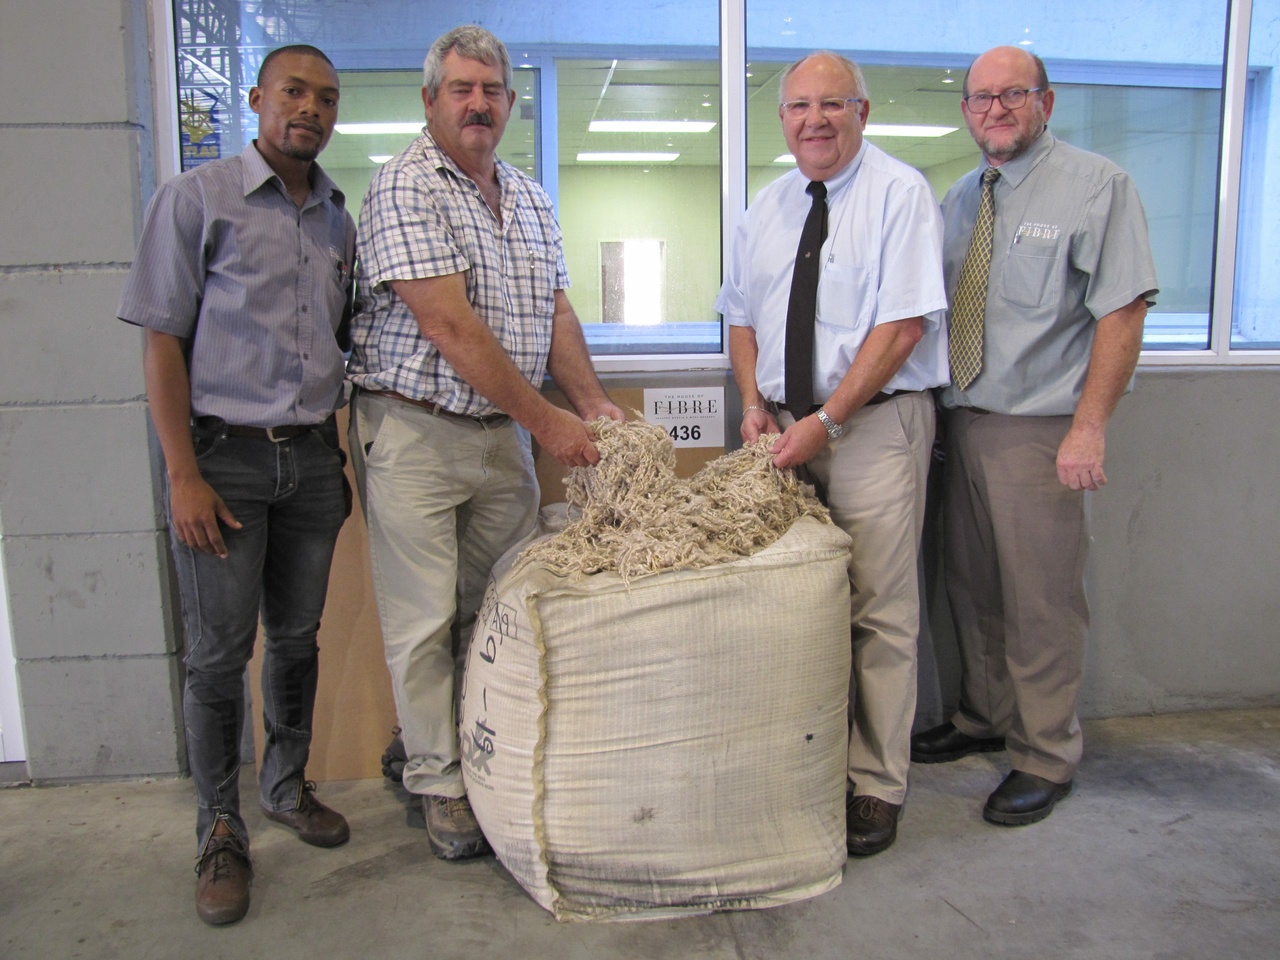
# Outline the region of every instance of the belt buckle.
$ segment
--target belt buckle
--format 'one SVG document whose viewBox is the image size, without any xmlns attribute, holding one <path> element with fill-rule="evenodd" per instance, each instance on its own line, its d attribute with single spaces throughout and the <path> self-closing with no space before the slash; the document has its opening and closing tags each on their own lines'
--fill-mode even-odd
<svg viewBox="0 0 1280 960">
<path fill-rule="evenodd" d="M 291 429 L 287 427 L 269 427 L 265 429 L 266 438 L 273 443 L 279 444 L 291 439 L 291 435 L 280 436 L 278 438 L 275 434 L 276 429 L 287 430 Z"/>
</svg>

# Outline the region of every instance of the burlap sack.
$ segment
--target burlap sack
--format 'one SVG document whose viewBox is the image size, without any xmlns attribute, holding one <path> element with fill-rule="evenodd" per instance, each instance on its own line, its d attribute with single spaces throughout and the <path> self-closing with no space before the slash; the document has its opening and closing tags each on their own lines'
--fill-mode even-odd
<svg viewBox="0 0 1280 960">
<path fill-rule="evenodd" d="M 839 883 L 845 856 L 846 709 L 850 671 L 848 539 L 840 529 L 805 517 L 771 546 L 746 559 L 698 570 L 667 572 L 625 583 L 612 572 L 571 580 L 534 565 L 511 575 L 516 550 L 496 566 L 470 648 L 461 708 L 463 775 L 474 811 L 499 859 L 535 900 L 563 921 L 624 916 L 661 917 L 681 913 L 771 906 L 820 894 Z"/>
</svg>

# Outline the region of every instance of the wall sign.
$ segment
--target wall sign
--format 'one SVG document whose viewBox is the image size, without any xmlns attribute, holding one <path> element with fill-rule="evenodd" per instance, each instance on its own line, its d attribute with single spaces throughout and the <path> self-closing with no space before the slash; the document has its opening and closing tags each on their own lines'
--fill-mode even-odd
<svg viewBox="0 0 1280 960">
<path fill-rule="evenodd" d="M 664 427 L 676 447 L 724 447 L 724 387 L 707 387 L 669 390 L 644 389 L 644 415 L 647 422 Z"/>
</svg>

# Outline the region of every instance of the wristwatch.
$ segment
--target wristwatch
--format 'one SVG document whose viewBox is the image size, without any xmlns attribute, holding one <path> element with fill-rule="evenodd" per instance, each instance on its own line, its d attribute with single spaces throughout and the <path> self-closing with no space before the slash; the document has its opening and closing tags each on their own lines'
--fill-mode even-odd
<svg viewBox="0 0 1280 960">
<path fill-rule="evenodd" d="M 816 412 L 816 417 L 826 430 L 829 439 L 834 440 L 839 439 L 843 434 L 844 430 L 843 425 L 834 421 L 829 417 L 824 408 L 819 408 Z"/>
</svg>

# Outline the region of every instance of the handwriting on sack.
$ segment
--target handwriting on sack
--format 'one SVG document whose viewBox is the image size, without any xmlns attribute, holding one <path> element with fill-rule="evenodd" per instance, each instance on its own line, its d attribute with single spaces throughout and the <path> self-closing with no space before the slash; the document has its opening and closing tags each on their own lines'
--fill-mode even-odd
<svg viewBox="0 0 1280 960">
<path fill-rule="evenodd" d="M 482 644 L 476 652 L 482 661 L 488 664 L 495 664 L 505 639 L 515 639 L 518 628 L 515 609 L 509 605 L 499 602 L 491 590 L 480 616 L 484 628 L 483 635 L 476 638 Z M 489 711 L 487 702 L 488 688 L 483 686 L 480 691 L 482 710 L 475 720 L 473 728 L 463 738 L 464 761 L 475 774 L 491 774 L 489 764 L 496 752 L 497 732 L 488 722 Z"/>
<path fill-rule="evenodd" d="M 479 653 L 482 659 L 491 664 L 495 662 L 499 648 L 505 638 L 516 638 L 516 620 L 514 607 L 495 601 L 487 605 L 482 614 L 486 631 L 482 648 Z"/>
<path fill-rule="evenodd" d="M 491 773 L 489 762 L 496 750 L 495 744 L 496 730 L 487 723 L 488 710 L 487 690 L 482 692 L 483 706 L 483 716 L 477 717 L 473 729 L 463 742 L 464 760 L 473 773 L 487 775 Z"/>
</svg>

